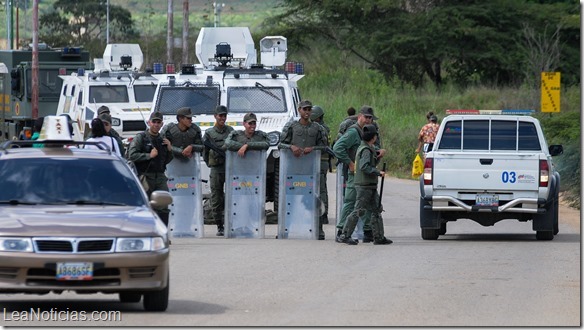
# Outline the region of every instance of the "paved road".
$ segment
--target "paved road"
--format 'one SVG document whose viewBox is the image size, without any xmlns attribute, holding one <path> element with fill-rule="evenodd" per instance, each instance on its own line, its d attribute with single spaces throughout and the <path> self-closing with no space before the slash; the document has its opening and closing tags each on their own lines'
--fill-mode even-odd
<svg viewBox="0 0 584 330">
<path fill-rule="evenodd" d="M 163 313 L 146 313 L 140 304 L 120 304 L 113 295 L 80 295 L 70 294 L 39 296 L 13 295 L 0 297 L 0 304 L 5 312 L 29 310 L 33 308 L 75 311 L 121 311 L 122 320 L 107 322 L 30 322 L 4 321 L 0 324 L 7 326 L 57 325 L 80 326 L 403 326 L 581 326 L 580 275 L 581 255 L 579 221 L 563 207 L 560 212 L 560 233 L 552 242 L 536 241 L 530 223 L 504 221 L 487 228 L 470 221 L 460 221 L 449 224 L 448 233 L 436 241 L 421 240 L 418 219 L 418 182 L 388 178 L 383 199 L 385 232 L 395 243 L 388 246 L 375 246 L 371 244 L 349 245 L 334 243 L 334 225 L 326 225 L 326 241 L 275 240 L 276 225 L 267 225 L 265 240 L 209 238 L 198 239 L 173 239 L 171 262 L 171 299 L 168 311 Z M 213 234 L 215 228 L 206 225 L 206 231 Z"/>
</svg>

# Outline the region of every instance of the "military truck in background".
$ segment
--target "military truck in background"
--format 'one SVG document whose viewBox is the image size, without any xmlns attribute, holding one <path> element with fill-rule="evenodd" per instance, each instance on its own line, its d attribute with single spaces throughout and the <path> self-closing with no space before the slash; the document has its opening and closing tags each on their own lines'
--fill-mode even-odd
<svg viewBox="0 0 584 330">
<path fill-rule="evenodd" d="M 155 90 L 159 81 L 149 72 L 140 71 L 143 64 L 143 54 L 138 44 L 108 44 L 104 51 L 103 58 L 94 60 L 95 69 L 91 72 L 74 72 L 69 75 L 60 75 L 63 83 L 56 115 L 68 115 L 73 122 L 73 136 L 75 140 L 83 140 L 90 132 L 90 124 L 92 119 L 96 117 L 98 108 L 102 106 L 108 106 L 112 119 L 112 127 L 124 138 L 129 138 L 146 129 L 146 121 L 149 115 Z"/>
<path fill-rule="evenodd" d="M 89 70 L 93 68 L 89 53 L 80 47 L 66 47 L 58 49 L 52 49 L 43 44 L 39 44 L 38 59 L 39 63 L 38 80 L 39 95 L 38 100 L 38 114 L 33 114 L 32 103 L 32 49 L 0 50 L 0 62 L 5 64 L 9 73 L 0 75 L 2 99 L 2 112 L 0 116 L 0 128 L 1 134 L 0 139 L 29 138 L 32 134 L 32 127 L 36 118 L 56 114 L 63 80 L 58 77 L 62 75 L 67 75 L 80 70 Z"/>
<path fill-rule="evenodd" d="M 278 163 L 279 153 L 277 146 L 280 140 L 280 134 L 286 122 L 298 118 L 297 106 L 301 99 L 297 83 L 303 76 L 303 68 L 300 63 L 286 62 L 287 38 L 280 36 L 268 36 L 260 40 L 261 63 L 257 63 L 257 54 L 250 30 L 246 27 L 221 27 L 217 28 L 201 28 L 196 43 L 196 54 L 199 64 L 182 66 L 180 73 L 160 75 L 160 82 L 154 97 L 152 111 L 160 111 L 164 116 L 164 123 L 176 122 L 176 111 L 182 107 L 190 107 L 194 113 L 193 122 L 199 126 L 203 132 L 214 125 L 214 110 L 219 105 L 226 105 L 229 111 L 226 123 L 236 129 L 243 129 L 243 116 L 250 111 L 257 115 L 257 129 L 265 132 L 269 135 L 270 147 L 267 153 L 267 178 L 266 201 L 274 203 L 277 209 L 278 181 Z M 206 179 L 209 175 L 209 168 L 203 163 L 201 178 Z M 208 183 L 203 185 L 203 195 L 207 198 L 210 192 Z"/>
</svg>

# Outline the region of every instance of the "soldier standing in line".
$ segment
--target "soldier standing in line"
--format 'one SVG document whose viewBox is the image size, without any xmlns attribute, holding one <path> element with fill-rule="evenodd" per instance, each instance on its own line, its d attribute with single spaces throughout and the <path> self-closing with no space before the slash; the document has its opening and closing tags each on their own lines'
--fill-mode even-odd
<svg viewBox="0 0 584 330">
<path fill-rule="evenodd" d="M 320 200 L 324 207 L 324 213 L 321 217 L 320 222 L 322 224 L 328 224 L 328 207 L 329 209 L 328 201 L 327 172 L 331 169 L 332 163 L 331 155 L 324 152 L 321 153 L 320 176 Z M 316 122 L 322 126 L 325 130 L 326 135 L 325 139 L 327 148 L 330 144 L 330 128 L 325 124 L 324 119 L 324 111 L 321 106 L 316 105 L 312 107 L 312 112 L 309 118 L 314 122 Z"/>
<path fill-rule="evenodd" d="M 296 158 L 309 153 L 316 149 L 323 152 L 327 145 L 327 135 L 323 126 L 310 120 L 312 109 L 312 102 L 305 100 L 299 103 L 298 109 L 301 117 L 296 121 L 288 122 L 284 127 L 281 134 L 281 141 L 278 148 L 283 149 L 290 149 Z M 325 240 L 325 234 L 322 225 L 322 216 L 319 220 L 319 233 L 318 240 Z"/>
<path fill-rule="evenodd" d="M 347 180 L 342 208 L 340 216 L 340 220 L 337 225 L 337 233 L 336 241 L 340 243 L 340 237 L 348 215 L 353 211 L 356 200 L 356 191 L 354 185 L 355 163 L 355 158 L 356 152 L 361 143 L 363 133 L 362 128 L 368 124 L 372 124 L 373 119 L 378 119 L 374 115 L 373 110 L 370 106 L 364 105 L 360 110 L 356 123 L 347 129 L 347 130 L 334 145 L 333 150 L 339 161 L 342 162 L 347 169 Z M 369 219 L 364 218 L 364 236 L 363 243 L 373 242 L 373 235 Z M 385 155 L 385 149 L 377 149 L 377 157 L 380 158 Z"/>
<path fill-rule="evenodd" d="M 203 158 L 205 162 L 210 169 L 210 186 L 211 194 L 210 205 L 212 218 L 214 219 L 218 229 L 216 236 L 224 236 L 224 219 L 225 197 L 224 187 L 226 178 L 225 161 L 225 155 L 218 152 L 225 149 L 225 141 L 228 135 L 234 130 L 232 126 L 225 125 L 228 111 L 227 107 L 220 105 L 215 110 L 214 119 L 215 117 L 215 125 L 205 131 L 203 139 L 205 146 L 203 154 Z M 214 150 L 217 147 L 219 150 Z M 210 144 L 213 148 L 211 150 Z"/>
<path fill-rule="evenodd" d="M 269 141 L 266 133 L 256 129 L 257 125 L 257 116 L 253 113 L 247 113 L 243 119 L 244 130 L 233 130 L 228 136 L 225 142 L 226 149 L 230 151 L 236 151 L 239 157 L 245 157 L 245 153 L 249 150 L 265 150 L 269 149 Z"/>
<path fill-rule="evenodd" d="M 155 112 L 150 115 L 148 123 L 149 128 L 143 132 L 138 133 L 134 138 L 129 148 L 129 160 L 135 163 L 139 176 L 144 175 L 148 187 L 147 192 L 149 199 L 153 191 L 158 190 L 169 191 L 167 183 L 168 179 L 165 174 L 166 166 L 173 158 L 171 141 L 159 133 L 163 125 L 163 115 L 159 112 Z M 170 210 L 167 208 L 155 210 L 166 226 L 168 226 L 169 214 Z"/>
<path fill-rule="evenodd" d="M 348 217 L 342 231 L 339 241 L 351 245 L 356 245 L 358 242 L 352 239 L 351 236 L 355 228 L 360 217 L 364 217 L 366 213 L 371 213 L 371 225 L 374 245 L 384 245 L 393 243 L 384 236 L 384 230 L 383 221 L 380 215 L 382 209 L 379 203 L 379 195 L 377 191 L 378 177 L 386 175 L 384 171 L 379 171 L 376 167 L 380 159 L 377 154 L 374 144 L 377 137 L 377 130 L 375 125 L 368 124 L 363 127 L 362 141 L 356 152 L 355 159 L 355 167 L 354 184 L 356 192 L 356 201 L 354 209 Z"/>
<path fill-rule="evenodd" d="M 171 123 L 162 128 L 161 135 L 171 141 L 173 157 L 180 160 L 185 160 L 192 157 L 195 152 L 200 152 L 203 150 L 203 146 L 201 129 L 196 125 L 192 123 L 193 114 L 189 107 L 183 107 L 177 110 L 177 123 Z"/>
</svg>

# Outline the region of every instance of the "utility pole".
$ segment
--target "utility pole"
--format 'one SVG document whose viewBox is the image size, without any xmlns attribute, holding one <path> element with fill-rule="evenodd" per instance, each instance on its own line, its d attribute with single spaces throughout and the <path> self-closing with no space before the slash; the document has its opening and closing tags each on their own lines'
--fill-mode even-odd
<svg viewBox="0 0 584 330">
<path fill-rule="evenodd" d="M 110 33 L 109 29 L 110 23 L 110 4 L 109 0 L 107 0 L 106 7 L 106 21 L 107 19 L 106 28 L 106 45 L 110 43 L 110 38 L 109 40 Z"/>
<path fill-rule="evenodd" d="M 189 63 L 189 46 L 188 42 L 189 32 L 189 0 L 183 0 L 183 27 L 182 50 L 182 63 L 183 65 Z"/>
<path fill-rule="evenodd" d="M 39 28 L 38 15 L 38 8 L 39 0 L 33 0 L 33 37 L 32 68 L 32 101 L 31 99 L 32 106 L 32 118 L 37 119 L 39 110 L 38 106 L 39 90 L 39 82 L 38 77 L 39 67 L 38 32 Z"/>
<path fill-rule="evenodd" d="M 167 0 L 168 7 L 167 12 L 167 64 L 169 63 L 173 63 L 173 49 L 174 45 L 173 34 L 173 0 Z"/>
<path fill-rule="evenodd" d="M 222 9 L 225 5 L 224 3 L 218 3 L 214 2 L 213 4 L 214 10 L 214 27 L 218 27 L 219 24 L 220 26 L 220 13 Z"/>
</svg>

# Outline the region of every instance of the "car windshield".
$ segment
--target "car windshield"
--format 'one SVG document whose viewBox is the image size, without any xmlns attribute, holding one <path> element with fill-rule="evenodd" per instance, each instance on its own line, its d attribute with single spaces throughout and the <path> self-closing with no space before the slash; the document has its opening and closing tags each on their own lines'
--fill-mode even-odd
<svg viewBox="0 0 584 330">
<path fill-rule="evenodd" d="M 157 86 L 156 84 L 146 85 L 138 85 L 136 84 L 133 86 L 135 97 L 136 102 L 152 102 L 154 97 L 155 91 Z"/>
<path fill-rule="evenodd" d="M 215 109 L 219 105 L 220 97 L 219 85 L 205 85 L 187 84 L 183 86 L 165 86 L 164 88 L 160 87 L 160 91 L 157 97 L 155 109 L 157 109 L 165 115 L 176 115 L 178 109 L 182 107 L 190 107 L 194 115 L 209 114 L 213 114 Z"/>
<path fill-rule="evenodd" d="M 0 204 L 66 204 L 89 205 L 115 205 L 144 206 L 146 202 L 140 190 L 141 188 L 129 169 L 120 160 L 104 159 L 94 159 L 62 158 L 56 157 L 54 158 L 28 158 L 4 160 L 0 162 Z"/>
<path fill-rule="evenodd" d="M 231 113 L 245 113 L 253 111 L 253 112 L 258 113 L 268 112 L 273 113 L 278 112 L 285 113 L 287 108 L 284 89 L 281 87 L 267 87 L 257 83 L 255 87 L 232 87 L 228 88 L 228 108 Z"/>
<path fill-rule="evenodd" d="M 126 85 L 105 85 L 103 86 L 91 86 L 89 92 L 89 99 L 90 103 L 129 103 L 129 98 L 128 93 Z"/>
</svg>

